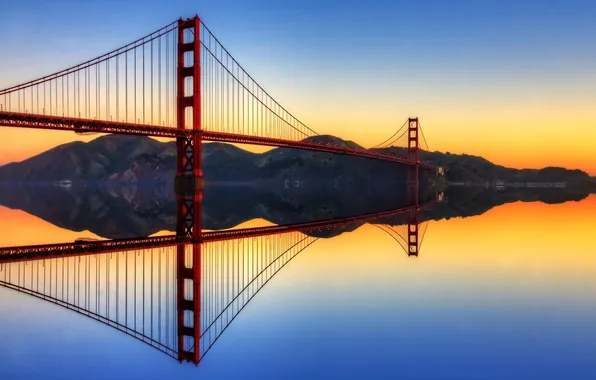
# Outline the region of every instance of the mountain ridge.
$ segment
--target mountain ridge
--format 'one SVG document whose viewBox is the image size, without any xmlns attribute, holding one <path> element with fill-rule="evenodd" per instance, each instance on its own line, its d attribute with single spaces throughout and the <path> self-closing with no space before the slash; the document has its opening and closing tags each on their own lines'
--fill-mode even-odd
<svg viewBox="0 0 596 380">
<path fill-rule="evenodd" d="M 64 180 L 78 181 L 151 182 L 172 182 L 175 176 L 176 154 L 176 142 L 162 142 L 143 136 L 105 135 L 86 143 L 82 142 L 73 142 L 60 145 L 25 160 L 0 166 L 0 181 L 40 181 L 52 182 Z M 231 144 L 214 142 L 203 144 L 203 171 L 207 181 L 249 182 L 259 180 L 298 180 L 305 179 L 334 181 L 338 184 L 352 184 L 373 179 L 398 182 L 407 179 L 407 173 L 403 165 L 396 165 L 384 161 L 287 148 L 275 148 L 263 153 L 253 153 Z M 514 169 L 495 164 L 479 156 L 425 151 L 420 150 L 420 159 L 446 168 L 446 178 L 447 182 L 483 185 L 490 181 L 519 182 L 565 182 L 569 186 L 587 186 L 596 190 L 596 178 L 581 170 L 550 167 L 539 169 Z M 306 141 L 353 148 L 361 148 L 358 144 L 330 135 L 308 137 Z M 407 148 L 391 147 L 371 151 L 387 154 L 407 155 Z M 432 177 L 427 173 L 422 181 Z"/>
</svg>

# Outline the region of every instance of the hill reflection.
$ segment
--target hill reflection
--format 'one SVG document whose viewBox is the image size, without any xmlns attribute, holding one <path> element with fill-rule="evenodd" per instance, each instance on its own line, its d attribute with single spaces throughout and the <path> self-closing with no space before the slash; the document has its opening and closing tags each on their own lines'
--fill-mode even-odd
<svg viewBox="0 0 596 380">
<path fill-rule="evenodd" d="M 4 186 L 0 187 L 0 204 L 13 209 L 19 209 L 59 227 L 74 231 L 89 231 L 96 235 L 111 239 L 131 238 L 152 235 L 162 231 L 176 231 L 176 201 L 171 186 L 160 187 L 152 186 L 118 186 L 110 188 L 95 186 L 64 188 L 52 186 Z M 338 189 L 327 183 L 319 189 L 283 188 L 265 188 L 251 186 L 211 185 L 206 188 L 204 195 L 202 221 L 204 230 L 230 229 L 252 220 L 261 219 L 277 225 L 292 224 L 324 219 L 337 218 L 398 208 L 407 205 L 406 195 L 401 190 L 376 188 Z M 560 203 L 568 201 L 578 201 L 588 196 L 587 192 L 562 189 L 534 189 L 530 191 L 519 189 L 492 191 L 481 188 L 448 188 L 446 194 L 447 202 L 421 212 L 420 221 L 478 215 L 504 203 L 520 201 L 539 201 L 549 203 Z M 385 223 L 397 225 L 406 223 L 405 217 L 398 217 Z M 421 203 L 434 197 L 429 189 L 420 196 Z M 343 232 L 338 229 L 329 236 Z"/>
</svg>

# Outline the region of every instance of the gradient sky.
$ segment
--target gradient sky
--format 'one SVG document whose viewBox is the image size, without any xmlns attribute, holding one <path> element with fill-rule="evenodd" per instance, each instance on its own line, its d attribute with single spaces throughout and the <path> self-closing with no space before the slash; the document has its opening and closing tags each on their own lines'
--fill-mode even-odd
<svg viewBox="0 0 596 380">
<path fill-rule="evenodd" d="M 200 1 L 111 1 L 23 0 L 3 3 L 0 14 L 0 89 L 56 71 L 125 44 L 178 18 L 198 14 L 249 73 L 283 105 L 318 132 L 334 134 L 370 146 L 382 141 L 396 130 L 408 116 L 419 116 L 431 149 L 481 155 L 497 163 L 520 168 L 556 165 L 577 168 L 596 174 L 596 155 L 593 150 L 596 140 L 596 4 L 592 1 L 395 1 L 247 1 L 210 0 Z M 20 160 L 58 144 L 80 138 L 70 133 L 0 129 L 0 164 Z"/>
</svg>

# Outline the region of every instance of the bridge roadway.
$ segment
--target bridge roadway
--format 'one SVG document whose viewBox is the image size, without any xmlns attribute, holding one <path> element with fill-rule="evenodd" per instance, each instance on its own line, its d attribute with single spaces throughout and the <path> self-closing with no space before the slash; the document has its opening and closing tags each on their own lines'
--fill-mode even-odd
<svg viewBox="0 0 596 380">
<path fill-rule="evenodd" d="M 125 122 L 107 121 L 31 114 L 0 111 L 0 126 L 36 129 L 59 130 L 77 132 L 84 132 L 137 135 L 154 137 L 173 138 L 183 137 L 188 138 L 200 133 L 200 140 L 245 144 L 301 149 L 361 157 L 386 161 L 409 165 L 416 164 L 404 157 L 372 152 L 364 149 L 360 150 L 330 145 L 318 144 L 305 141 L 297 141 L 256 136 L 204 130 L 198 131 L 153 125 L 138 124 Z M 434 170 L 435 166 L 429 163 L 418 161 L 418 167 Z"/>
<path fill-rule="evenodd" d="M 79 242 L 39 245 L 8 247 L 0 247 L 0 263 L 5 263 L 46 259 L 48 258 L 76 256 L 107 253 L 172 246 L 180 244 L 203 243 L 269 235 L 291 232 L 303 232 L 338 227 L 353 223 L 360 223 L 369 222 L 377 219 L 391 217 L 410 212 L 417 212 L 433 205 L 436 202 L 429 202 L 419 206 L 412 206 L 380 212 L 348 217 L 287 225 L 282 225 L 239 229 L 202 232 L 200 241 L 193 242 L 190 237 L 173 235 L 132 239 L 123 239 L 87 242 Z"/>
</svg>

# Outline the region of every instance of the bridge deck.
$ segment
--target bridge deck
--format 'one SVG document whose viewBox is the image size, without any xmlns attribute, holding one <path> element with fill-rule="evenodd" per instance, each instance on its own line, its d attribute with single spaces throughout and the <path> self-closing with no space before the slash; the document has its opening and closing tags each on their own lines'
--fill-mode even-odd
<svg viewBox="0 0 596 380">
<path fill-rule="evenodd" d="M 366 150 L 360 150 L 329 145 L 319 144 L 303 141 L 296 141 L 256 136 L 204 130 L 199 132 L 155 125 L 147 125 L 124 122 L 108 121 L 31 114 L 0 111 L 0 126 L 36 129 L 59 130 L 77 132 L 87 132 L 121 134 L 168 138 L 189 137 L 199 133 L 203 141 L 211 141 L 246 144 L 293 148 L 374 159 L 398 163 L 406 165 L 415 165 L 415 163 L 403 157 L 377 153 Z M 434 165 L 424 162 L 418 162 L 419 166 L 426 169 L 435 169 Z"/>
</svg>

